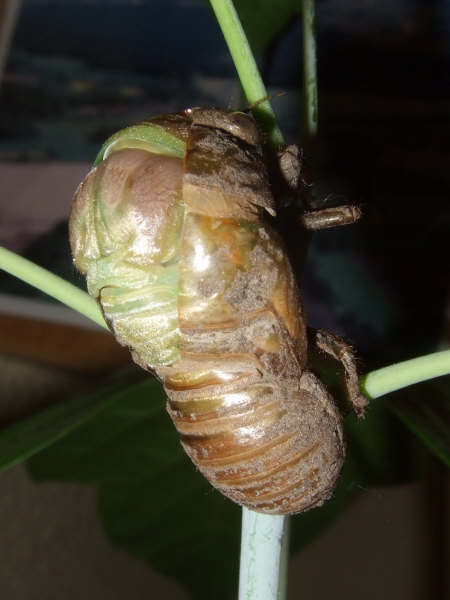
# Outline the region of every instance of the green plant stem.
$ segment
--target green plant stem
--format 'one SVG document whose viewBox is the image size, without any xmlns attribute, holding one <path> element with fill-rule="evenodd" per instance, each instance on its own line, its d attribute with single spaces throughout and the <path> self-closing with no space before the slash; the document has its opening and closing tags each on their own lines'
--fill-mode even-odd
<svg viewBox="0 0 450 600">
<path fill-rule="evenodd" d="M 450 350 L 430 354 L 398 363 L 373 371 L 369 373 L 361 378 L 361 390 L 368 398 L 373 399 L 413 384 L 444 375 L 450 374 Z"/>
<path fill-rule="evenodd" d="M 314 0 L 301 0 L 302 31 L 303 53 L 303 85 L 304 95 L 302 107 L 303 107 L 303 125 L 302 130 L 303 138 L 302 142 L 308 154 L 314 159 L 314 147 L 317 134 L 318 124 L 318 95 L 317 72 L 317 58 L 315 34 L 315 15 Z"/>
<path fill-rule="evenodd" d="M 232 0 L 209 0 L 223 34 L 231 55 L 247 100 L 251 105 L 267 97 L 267 92 L 261 77 L 254 57 L 234 6 Z M 269 135 L 270 142 L 275 146 L 283 143 L 283 136 L 276 122 L 274 113 L 269 101 L 265 100 L 256 106 L 253 110 L 256 118 L 265 128 Z"/>
<path fill-rule="evenodd" d="M 107 329 L 107 327 L 97 303 L 86 293 L 67 281 L 13 252 L 6 249 L 0 246 L 0 268 L 27 283 L 37 288 Z"/>
<path fill-rule="evenodd" d="M 289 519 L 278 515 L 267 515 L 248 510 L 245 506 L 242 510 L 242 526 L 239 592 L 239 600 L 279 600 L 285 597 L 287 582 L 287 572 L 289 537 Z"/>
</svg>

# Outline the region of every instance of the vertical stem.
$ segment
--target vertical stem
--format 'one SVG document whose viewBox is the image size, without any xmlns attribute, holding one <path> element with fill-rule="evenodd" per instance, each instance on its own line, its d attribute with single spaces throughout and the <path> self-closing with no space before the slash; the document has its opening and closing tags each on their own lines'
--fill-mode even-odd
<svg viewBox="0 0 450 600">
<path fill-rule="evenodd" d="M 287 597 L 288 576 L 290 541 L 290 536 L 291 520 L 289 516 L 283 517 L 283 528 L 280 560 L 279 569 L 279 575 L 278 596 L 277 600 L 283 600 Z"/>
<path fill-rule="evenodd" d="M 239 587 L 239 600 L 284 600 L 287 584 L 287 566 L 289 531 L 288 533 L 289 521 L 286 517 L 260 514 L 243 508 L 242 519 L 241 557 Z"/>
<path fill-rule="evenodd" d="M 303 87 L 304 91 L 303 106 L 303 124 L 302 131 L 304 138 L 303 142 L 309 155 L 314 157 L 314 149 L 318 126 L 318 103 L 317 80 L 317 66 L 315 32 L 315 15 L 314 0 L 301 0 L 302 29 L 303 51 Z"/>
<path fill-rule="evenodd" d="M 239 589 L 239 600 L 281 600 L 285 597 L 287 584 L 288 542 L 289 520 L 282 516 L 263 515 L 243 508 Z M 266 97 L 267 93 L 241 23 L 231 0 L 209 0 L 227 44 L 248 102 L 254 103 Z M 270 142 L 275 146 L 283 143 L 283 137 L 276 123 L 274 114 L 269 102 L 265 101 L 254 108 L 255 116 L 270 134 Z"/>
</svg>

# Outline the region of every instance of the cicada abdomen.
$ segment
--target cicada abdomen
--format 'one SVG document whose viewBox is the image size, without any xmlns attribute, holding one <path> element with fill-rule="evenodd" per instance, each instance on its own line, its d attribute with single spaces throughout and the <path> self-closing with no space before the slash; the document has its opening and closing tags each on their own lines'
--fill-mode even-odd
<svg viewBox="0 0 450 600">
<path fill-rule="evenodd" d="M 86 274 L 89 292 L 99 301 L 106 320 L 119 342 L 130 347 L 135 362 L 156 373 L 163 383 L 168 397 L 167 409 L 179 433 L 183 448 L 212 485 L 236 502 L 257 511 L 276 514 L 296 513 L 323 503 L 332 492 L 345 455 L 340 416 L 322 383 L 306 368 L 307 348 L 305 325 L 294 276 L 282 242 L 264 215 L 276 213 L 254 120 L 246 114 L 196 108 L 183 115 L 168 115 L 119 132 L 104 145 L 96 165 L 75 194 L 70 226 L 74 260 L 79 270 Z"/>
</svg>

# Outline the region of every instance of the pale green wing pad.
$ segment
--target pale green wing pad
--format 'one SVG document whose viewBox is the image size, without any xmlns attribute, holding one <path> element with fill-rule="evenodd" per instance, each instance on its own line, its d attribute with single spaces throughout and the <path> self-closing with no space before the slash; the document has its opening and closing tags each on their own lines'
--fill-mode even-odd
<svg viewBox="0 0 450 600">
<path fill-rule="evenodd" d="M 96 166 L 114 152 L 126 148 L 142 149 L 157 154 L 183 159 L 185 155 L 186 146 L 185 141 L 169 133 L 161 126 L 149 123 L 132 126 L 119 131 L 106 140 L 96 158 L 94 164 Z"/>
</svg>

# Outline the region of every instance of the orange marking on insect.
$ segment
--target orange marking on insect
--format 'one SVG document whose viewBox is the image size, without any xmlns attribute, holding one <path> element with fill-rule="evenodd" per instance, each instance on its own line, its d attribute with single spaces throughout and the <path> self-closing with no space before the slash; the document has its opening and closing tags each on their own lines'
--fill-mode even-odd
<svg viewBox="0 0 450 600">
<path fill-rule="evenodd" d="M 219 229 L 214 232 L 214 240 L 218 247 L 225 251 L 231 262 L 242 268 L 245 264 L 244 257 L 242 252 L 237 245 L 236 237 L 233 231 L 227 230 L 221 230 Z"/>
</svg>

